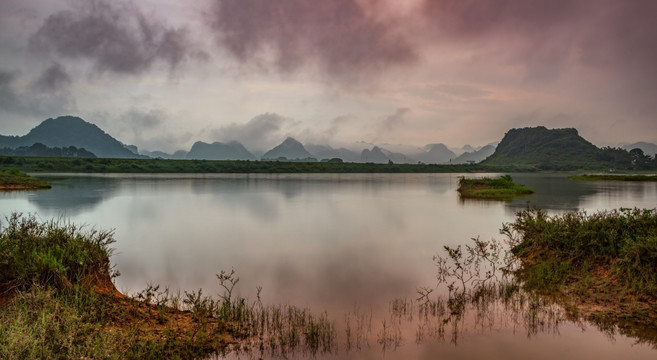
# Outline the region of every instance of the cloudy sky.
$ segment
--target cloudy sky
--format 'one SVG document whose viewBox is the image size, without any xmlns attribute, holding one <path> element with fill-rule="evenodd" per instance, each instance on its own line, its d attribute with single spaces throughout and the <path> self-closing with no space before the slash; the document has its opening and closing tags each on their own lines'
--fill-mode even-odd
<svg viewBox="0 0 657 360">
<path fill-rule="evenodd" d="M 598 146 L 657 140 L 657 0 L 200 0 L 187 2 L 172 0 L 0 0 L 0 135 L 22 135 L 48 117 L 71 114 L 96 124 L 113 136 L 140 149 L 171 151 L 189 148 L 194 141 L 240 141 L 253 150 L 267 149 L 290 135 L 304 142 L 338 145 L 359 141 L 419 145 L 441 142 L 449 146 L 480 145 L 499 140 L 509 128 L 536 126 L 577 128 L 583 136 Z"/>
</svg>

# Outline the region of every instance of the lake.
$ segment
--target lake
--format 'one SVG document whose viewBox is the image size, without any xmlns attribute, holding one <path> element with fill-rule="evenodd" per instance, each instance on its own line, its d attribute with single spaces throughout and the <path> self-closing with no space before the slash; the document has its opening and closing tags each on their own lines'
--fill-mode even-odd
<svg viewBox="0 0 657 360">
<path fill-rule="evenodd" d="M 116 252 L 111 260 L 122 275 L 114 280 L 118 289 L 132 295 L 152 283 L 182 291 L 203 289 L 205 294 L 221 294 L 215 274 L 234 269 L 240 279 L 233 294 L 255 299 L 257 286 L 262 286 L 262 303 L 294 305 L 328 315 L 336 324 L 339 341 L 346 323 L 365 313 L 372 325 L 361 349 L 316 356 L 320 358 L 477 358 L 542 358 L 655 359 L 657 352 L 651 344 L 635 344 L 635 339 L 600 331 L 592 325 L 562 321 L 541 331 L 532 331 L 502 310 L 485 326 L 463 324 L 457 342 L 448 334 L 418 342 L 417 319 L 408 319 L 396 329 L 401 341 L 383 351 L 380 338 L 394 301 L 412 302 L 418 298 L 418 289 L 437 287 L 434 255 L 443 253 L 443 245 L 454 246 L 468 243 L 472 237 L 504 239 L 499 233 L 502 223 L 514 221 L 516 211 L 535 205 L 553 214 L 571 210 L 593 211 L 623 207 L 657 208 L 657 183 L 601 182 L 574 182 L 559 174 L 514 174 L 514 181 L 534 188 L 535 194 L 508 202 L 460 200 L 456 191 L 460 174 L 295 174 L 175 175 L 129 174 L 94 175 L 82 174 L 40 174 L 54 186 L 50 191 L 0 192 L 0 214 L 3 219 L 12 212 L 35 213 L 41 219 L 55 218 L 102 229 L 115 229 Z M 227 357 L 251 358 L 252 354 L 232 355 Z"/>
</svg>

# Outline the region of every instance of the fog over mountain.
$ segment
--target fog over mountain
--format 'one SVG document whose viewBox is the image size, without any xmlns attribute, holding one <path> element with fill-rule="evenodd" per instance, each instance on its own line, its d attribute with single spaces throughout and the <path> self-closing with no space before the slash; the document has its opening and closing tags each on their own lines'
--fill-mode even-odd
<svg viewBox="0 0 657 360">
<path fill-rule="evenodd" d="M 371 150 L 369 149 L 365 149 L 361 152 L 361 156 L 360 161 L 367 163 L 388 163 L 390 160 L 378 146 L 374 146 Z"/>
<path fill-rule="evenodd" d="M 152 157 L 170 159 L 241 160 L 318 161 L 336 159 L 349 162 L 412 164 L 418 163 L 433 164 L 456 164 L 484 162 L 488 164 L 527 164 L 550 169 L 556 167 L 561 168 L 576 164 L 591 164 L 596 163 L 623 166 L 630 162 L 630 155 L 627 151 L 610 147 L 599 148 L 580 136 L 576 128 L 548 129 L 544 126 L 508 130 L 499 146 L 497 142 L 480 147 L 465 145 L 461 149 L 476 149 L 457 155 L 442 143 L 433 143 L 421 148 L 403 144 L 385 145 L 393 149 L 408 151 L 412 153 L 396 152 L 378 145 L 363 148 L 358 152 L 343 148 L 334 148 L 330 145 L 312 144 L 307 146 L 290 136 L 259 158 L 238 141 L 212 142 L 196 141 L 189 151 L 177 150 L 173 154 L 161 151 L 145 151 L 140 154 L 137 146 L 125 144 L 106 133 L 99 127 L 78 117 L 65 116 L 45 120 L 24 136 L 0 136 L 0 147 L 7 155 L 32 156 L 71 156 L 78 157 L 89 156 L 127 158 Z M 657 145 L 644 142 L 638 142 L 624 146 L 628 150 L 639 148 L 648 156 L 653 152 L 657 152 Z M 351 146 L 368 146 L 368 142 L 356 142 Z"/>
<path fill-rule="evenodd" d="M 307 151 L 301 143 L 293 138 L 289 137 L 281 143 L 281 144 L 266 152 L 262 157 L 262 159 L 266 159 L 273 160 L 283 158 L 290 160 L 296 160 L 312 158 L 312 154 Z"/>
<path fill-rule="evenodd" d="M 335 149 L 328 145 L 324 145 L 311 144 L 303 146 L 312 154 L 312 156 L 319 160 L 336 158 L 340 158 L 344 161 L 351 162 L 356 162 L 360 160 L 360 154 L 345 148 L 341 148 Z"/>
<path fill-rule="evenodd" d="M 457 157 L 450 161 L 453 164 L 476 163 L 481 162 L 490 156 L 494 153 L 496 149 L 496 145 L 489 144 L 478 149 L 470 152 L 465 152 L 461 154 Z"/>
<path fill-rule="evenodd" d="M 450 160 L 455 158 L 456 154 L 450 150 L 442 143 L 436 144 L 430 144 L 425 146 L 426 152 L 418 155 L 417 156 L 418 161 L 429 164 L 440 164 L 449 163 Z"/>
<path fill-rule="evenodd" d="M 222 160 L 256 160 L 256 157 L 246 149 L 243 145 L 236 141 L 234 141 L 227 143 L 215 142 L 211 144 L 198 141 L 192 147 L 184 158 L 191 159 Z"/>
<path fill-rule="evenodd" d="M 622 148 L 629 151 L 635 148 L 639 148 L 643 151 L 645 155 L 650 155 L 648 156 L 655 157 L 657 154 L 657 144 L 645 142 L 637 142 L 630 144 L 621 146 L 621 149 Z"/>
<path fill-rule="evenodd" d="M 191 3 L 169 0 L 28 0 L 0 0 L 0 133 L 21 137 L 46 118 L 72 114 L 87 119 L 126 144 L 136 144 L 140 150 L 172 152 L 191 148 L 196 141 L 208 143 L 237 141 L 257 157 L 290 136 L 306 144 L 328 145 L 360 153 L 375 146 L 413 158 L 418 152 L 390 144 L 406 144 L 413 148 L 439 141 L 458 155 L 500 139 L 508 129 L 542 125 L 552 128 L 573 127 L 597 145 L 614 147 L 640 140 L 657 144 L 657 107 L 653 98 L 657 91 L 657 35 L 654 24 L 657 2 L 648 0 L 495 0 L 481 1 L 429 0 L 324 0 L 316 2 L 293 0 L 209 0 Z M 361 141 L 370 144 L 356 148 L 347 145 Z M 469 143 L 473 148 L 458 148 Z"/>
</svg>

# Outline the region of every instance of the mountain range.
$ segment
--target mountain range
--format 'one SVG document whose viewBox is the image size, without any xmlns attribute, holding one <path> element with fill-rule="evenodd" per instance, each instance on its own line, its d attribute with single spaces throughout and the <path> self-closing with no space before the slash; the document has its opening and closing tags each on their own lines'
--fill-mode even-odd
<svg viewBox="0 0 657 360">
<path fill-rule="evenodd" d="M 378 145 L 362 142 L 355 144 L 350 150 L 344 147 L 334 148 L 328 145 L 311 144 L 305 145 L 290 136 L 279 145 L 264 153 L 261 160 L 294 161 L 323 161 L 338 159 L 349 162 L 380 163 L 400 163 L 451 164 L 478 163 L 493 165 L 516 164 L 547 169 L 584 168 L 592 165 L 613 167 L 624 164 L 649 161 L 651 154 L 657 153 L 657 145 L 644 142 L 633 143 L 620 148 L 599 148 L 581 137 L 575 129 L 550 129 L 541 126 L 509 130 L 499 144 L 493 143 L 480 147 L 466 145 L 459 149 L 450 149 L 442 143 L 429 144 L 423 147 L 395 144 Z M 109 158 L 132 158 L 149 157 L 175 159 L 238 160 L 258 160 L 256 156 L 237 141 L 208 143 L 197 141 L 189 151 L 179 150 L 172 154 L 156 151 L 139 153 L 137 146 L 124 144 L 111 136 L 95 125 L 73 115 L 46 119 L 24 136 L 0 136 L 0 149 L 5 148 L 4 154 L 25 154 L 31 157 L 30 152 L 50 156 L 93 156 Z M 629 150 L 639 148 L 646 156 L 640 159 L 632 159 Z M 634 158 L 643 156 L 634 152 Z"/>
<path fill-rule="evenodd" d="M 111 158 L 134 158 L 147 157 L 171 159 L 241 160 L 258 160 L 256 156 L 237 141 L 206 143 L 198 140 L 189 151 L 179 150 L 172 154 L 159 151 L 144 151 L 140 153 L 135 145 L 127 145 L 114 138 L 95 125 L 75 116 L 63 116 L 47 119 L 23 136 L 0 136 L 0 148 L 15 149 L 22 147 L 30 147 L 35 144 L 39 143 L 51 148 L 75 147 L 89 152 L 98 157 Z M 387 144 L 383 146 L 362 142 L 353 145 L 359 150 L 332 147 L 328 145 L 311 144 L 305 145 L 293 138 L 289 137 L 279 145 L 264 153 L 261 159 L 265 160 L 310 161 L 326 160 L 338 158 L 346 162 L 403 163 L 420 163 L 435 164 L 477 162 L 482 160 L 491 153 L 466 145 L 463 149 L 472 151 L 466 159 L 441 144 L 429 144 L 423 148 L 397 144 Z"/>
<path fill-rule="evenodd" d="M 6 136 L 0 135 L 0 148 L 10 148 L 14 149 L 23 146 L 29 147 L 37 143 L 40 143 L 48 147 L 57 147 L 61 148 L 73 146 L 77 148 L 82 148 L 92 153 L 98 157 L 111 158 L 135 158 L 144 157 L 134 152 L 122 143 L 106 133 L 95 125 L 85 121 L 78 117 L 70 116 L 64 116 L 56 118 L 49 118 L 34 128 L 27 134 L 23 136 Z M 132 149 L 136 150 L 136 146 Z"/>
</svg>

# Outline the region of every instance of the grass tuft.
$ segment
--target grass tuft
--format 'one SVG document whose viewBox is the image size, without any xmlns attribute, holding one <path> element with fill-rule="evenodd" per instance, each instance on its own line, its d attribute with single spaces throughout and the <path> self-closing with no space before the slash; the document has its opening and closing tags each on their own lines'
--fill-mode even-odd
<svg viewBox="0 0 657 360">
<path fill-rule="evenodd" d="M 44 189 L 51 188 L 51 185 L 41 180 L 22 172 L 14 167 L 6 170 L 0 170 L 0 190 L 15 190 L 38 189 Z"/>
</svg>

